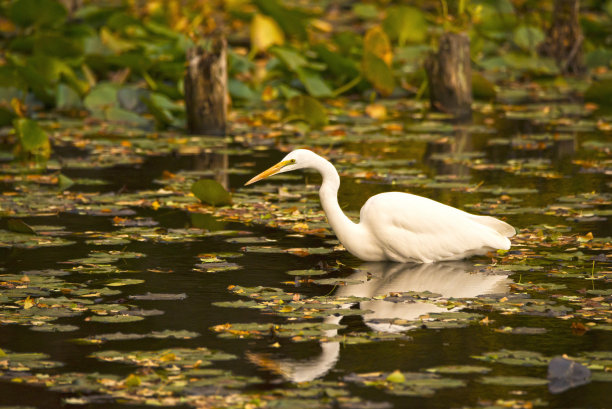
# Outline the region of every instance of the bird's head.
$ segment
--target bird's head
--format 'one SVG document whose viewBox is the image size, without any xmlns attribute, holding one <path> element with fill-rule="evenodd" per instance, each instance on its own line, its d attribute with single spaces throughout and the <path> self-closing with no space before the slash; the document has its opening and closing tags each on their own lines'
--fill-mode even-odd
<svg viewBox="0 0 612 409">
<path fill-rule="evenodd" d="M 283 158 L 280 162 L 254 177 L 244 184 L 247 185 L 251 184 L 268 177 L 277 174 L 310 167 L 318 156 L 314 153 L 305 149 L 298 149 L 291 152 Z"/>
</svg>

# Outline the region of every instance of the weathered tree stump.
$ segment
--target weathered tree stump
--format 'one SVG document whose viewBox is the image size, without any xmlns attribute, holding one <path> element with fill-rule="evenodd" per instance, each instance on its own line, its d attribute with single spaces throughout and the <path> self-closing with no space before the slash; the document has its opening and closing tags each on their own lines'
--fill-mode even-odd
<svg viewBox="0 0 612 409">
<path fill-rule="evenodd" d="M 217 36 L 212 42 L 211 50 L 205 50 L 201 47 L 193 47 L 187 51 L 187 71 L 185 77 L 184 86 L 188 133 L 193 134 L 225 135 L 227 114 L 228 96 L 227 84 L 226 39 Z"/>
<path fill-rule="evenodd" d="M 60 3 L 63 4 L 67 11 L 69 17 L 72 17 L 76 11 L 80 10 L 83 6 L 83 0 L 60 0 Z"/>
<path fill-rule="evenodd" d="M 584 38 L 579 21 L 579 0 L 556 0 L 554 6 L 552 23 L 548 31 L 545 42 L 540 46 L 538 51 L 541 56 L 550 57 L 556 61 L 557 65 L 563 74 L 580 74 L 585 71 L 585 67 L 583 63 L 582 48 Z"/>
<path fill-rule="evenodd" d="M 466 34 L 454 33 L 444 33 L 440 39 L 438 52 L 429 56 L 425 63 L 425 67 L 428 77 L 430 101 L 432 109 L 442 112 L 449 113 L 460 119 L 471 116 L 472 92 L 471 67 L 469 38 Z"/>
</svg>

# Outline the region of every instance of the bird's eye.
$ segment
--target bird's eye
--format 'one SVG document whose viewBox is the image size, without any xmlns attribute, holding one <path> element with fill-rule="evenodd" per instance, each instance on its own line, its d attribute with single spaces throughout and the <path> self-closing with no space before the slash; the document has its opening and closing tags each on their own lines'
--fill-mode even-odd
<svg viewBox="0 0 612 409">
<path fill-rule="evenodd" d="M 289 160 L 290 164 L 295 164 L 296 162 L 296 160 L 295 159 L 291 159 Z"/>
</svg>

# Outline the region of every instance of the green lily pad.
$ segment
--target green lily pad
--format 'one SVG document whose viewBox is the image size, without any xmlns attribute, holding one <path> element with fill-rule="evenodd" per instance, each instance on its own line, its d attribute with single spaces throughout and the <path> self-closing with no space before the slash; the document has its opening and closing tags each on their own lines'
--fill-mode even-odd
<svg viewBox="0 0 612 409">
<path fill-rule="evenodd" d="M 295 270 L 287 271 L 286 274 L 297 276 L 314 276 L 323 275 L 328 273 L 328 271 L 322 270 L 309 269 L 307 270 Z"/>
<path fill-rule="evenodd" d="M 219 182 L 211 179 L 200 179 L 191 186 L 191 192 L 202 202 L 215 206 L 223 206 L 232 204 L 231 196 Z"/>
<path fill-rule="evenodd" d="M 533 386 L 539 386 L 548 384 L 548 380 L 540 378 L 524 376 L 487 376 L 479 379 L 480 382 L 489 385 L 512 386 L 524 387 Z"/>
<path fill-rule="evenodd" d="M 425 370 L 428 372 L 434 373 L 449 374 L 482 374 L 490 372 L 492 368 L 480 366 L 466 365 L 445 365 L 447 366 L 442 366 L 432 367 Z"/>
<path fill-rule="evenodd" d="M 107 323 L 127 323 L 139 321 L 143 320 L 144 318 L 140 316 L 134 315 L 109 315 L 101 316 L 97 315 L 88 318 L 88 320 L 92 322 Z"/>
</svg>

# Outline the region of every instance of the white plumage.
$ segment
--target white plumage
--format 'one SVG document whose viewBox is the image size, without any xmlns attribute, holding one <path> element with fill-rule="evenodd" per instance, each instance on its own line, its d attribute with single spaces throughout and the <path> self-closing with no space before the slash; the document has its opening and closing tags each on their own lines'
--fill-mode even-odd
<svg viewBox="0 0 612 409">
<path fill-rule="evenodd" d="M 383 261 L 432 263 L 430 262 L 456 260 L 498 249 L 509 249 L 511 245 L 509 238 L 515 234 L 515 230 L 511 225 L 489 216 L 474 215 L 426 198 L 402 192 L 391 192 L 379 194 L 372 197 L 365 203 L 360 212 L 360 223 L 354 223 L 342 211 L 338 203 L 337 196 L 340 180 L 338 173 L 330 162 L 309 150 L 299 149 L 291 152 L 279 163 L 250 180 L 247 185 L 274 174 L 307 168 L 315 169 L 324 177 L 319 192 L 322 206 L 331 226 L 339 240 L 350 253 L 365 261 Z"/>
</svg>

